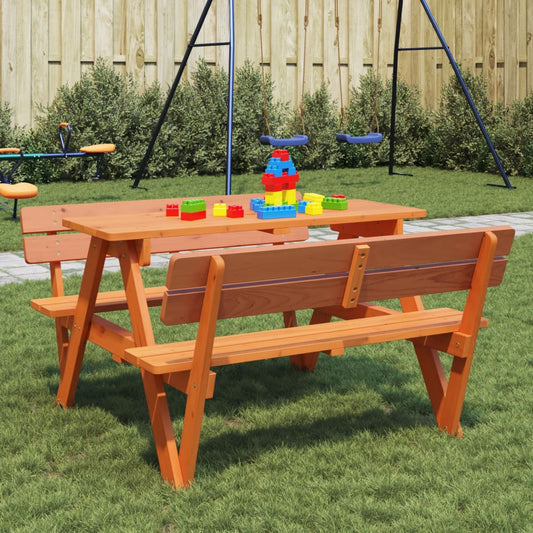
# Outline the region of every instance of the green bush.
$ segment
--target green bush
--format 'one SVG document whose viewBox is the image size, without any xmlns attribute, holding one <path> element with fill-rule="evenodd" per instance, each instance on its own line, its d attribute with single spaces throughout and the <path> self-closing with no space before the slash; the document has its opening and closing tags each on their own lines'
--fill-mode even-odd
<svg viewBox="0 0 533 533">
<path fill-rule="evenodd" d="M 434 120 L 435 127 L 434 144 L 432 150 L 433 156 L 429 162 L 444 169 L 458 170 L 485 171 L 491 167 L 490 152 L 456 76 L 452 75 L 448 83 L 443 87 L 440 105 Z M 487 130 L 491 130 L 495 123 L 491 105 L 488 98 L 486 79 L 482 76 L 475 76 L 467 70 L 462 75 L 481 118 Z"/>
<path fill-rule="evenodd" d="M 19 144 L 23 133 L 23 129 L 13 125 L 13 119 L 11 107 L 7 103 L 1 102 L 0 105 L 0 148 L 20 148 Z"/>
<path fill-rule="evenodd" d="M 308 136 L 309 140 L 307 145 L 295 147 L 290 151 L 297 169 L 327 169 L 335 167 L 340 157 L 340 151 L 335 136 L 338 128 L 337 107 L 329 93 L 326 85 L 322 84 L 319 90 L 313 94 L 305 93 L 303 101 L 303 117 L 299 109 L 292 111 L 292 118 L 289 123 L 291 130 L 285 132 L 284 137 L 304 133 Z"/>
<path fill-rule="evenodd" d="M 508 109 L 501 109 L 497 114 L 498 119 L 495 129 L 493 141 L 507 173 L 515 175 L 522 175 L 533 178 L 533 93 L 521 101 L 513 102 Z"/>
</svg>

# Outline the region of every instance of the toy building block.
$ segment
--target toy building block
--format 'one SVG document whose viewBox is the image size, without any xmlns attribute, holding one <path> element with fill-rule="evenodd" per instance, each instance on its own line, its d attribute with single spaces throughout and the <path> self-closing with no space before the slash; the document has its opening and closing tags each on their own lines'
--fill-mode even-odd
<svg viewBox="0 0 533 533">
<path fill-rule="evenodd" d="M 223 203 L 215 203 L 213 206 L 213 216 L 225 217 L 227 213 L 227 205 Z"/>
<path fill-rule="evenodd" d="M 323 209 L 321 203 L 315 202 L 310 202 L 306 205 L 305 212 L 306 214 L 313 215 L 319 215 L 323 213 Z"/>
<path fill-rule="evenodd" d="M 171 216 L 178 217 L 179 215 L 179 204 L 167 204 L 166 207 L 166 215 L 167 217 Z"/>
<path fill-rule="evenodd" d="M 326 197 L 322 202 L 323 209 L 338 210 L 344 210 L 348 209 L 348 204 L 346 198 L 330 197 Z"/>
<path fill-rule="evenodd" d="M 265 201 L 264 199 L 260 198 L 252 198 L 250 201 L 250 209 L 254 211 L 258 211 L 257 210 L 260 206 L 264 205 Z"/>
<path fill-rule="evenodd" d="M 227 217 L 232 218 L 240 218 L 244 217 L 244 210 L 242 206 L 240 205 L 229 205 L 227 209 Z"/>
<path fill-rule="evenodd" d="M 257 217 L 261 219 L 295 218 L 296 216 L 296 210 L 294 205 L 284 205 L 268 206 L 264 205 L 257 210 Z"/>
<path fill-rule="evenodd" d="M 290 160 L 290 156 L 288 150 L 284 149 L 277 149 L 273 151 L 272 157 L 277 158 L 278 158 L 282 161 L 288 161 Z"/>
<path fill-rule="evenodd" d="M 298 213 L 305 213 L 306 211 L 306 205 L 310 202 L 301 200 L 301 201 L 298 202 L 298 206 L 297 209 Z"/>
<path fill-rule="evenodd" d="M 333 198 L 346 198 L 346 196 L 344 195 L 338 194 L 334 194 L 330 196 Z"/>
<path fill-rule="evenodd" d="M 281 191 L 265 191 L 265 202 L 266 204 L 277 205 L 282 205 L 283 203 L 283 191 L 279 190 Z"/>
<path fill-rule="evenodd" d="M 206 218 L 206 207 L 205 200 L 201 199 L 192 199 L 188 200 L 184 200 L 181 206 L 181 220 L 196 220 Z"/>
<path fill-rule="evenodd" d="M 305 193 L 303 199 L 305 201 L 313 202 L 322 204 L 321 203 L 325 197 L 326 196 L 318 194 L 314 193 Z"/>
<path fill-rule="evenodd" d="M 297 204 L 296 195 L 296 189 L 287 189 L 284 193 L 283 198 L 283 202 L 290 205 L 293 205 Z"/>
</svg>

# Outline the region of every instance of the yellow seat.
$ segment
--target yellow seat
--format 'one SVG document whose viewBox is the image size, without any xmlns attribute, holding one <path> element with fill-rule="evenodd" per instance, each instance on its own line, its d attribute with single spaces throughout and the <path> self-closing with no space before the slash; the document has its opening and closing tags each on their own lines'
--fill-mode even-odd
<svg viewBox="0 0 533 533">
<path fill-rule="evenodd" d="M 6 198 L 14 200 L 13 214 L 12 218 L 16 220 L 17 207 L 17 203 L 19 199 L 31 198 L 37 196 L 38 192 L 38 188 L 34 185 L 29 183 L 24 182 L 20 182 L 14 184 L 0 183 L 0 194 Z"/>
<path fill-rule="evenodd" d="M 114 152 L 116 148 L 114 144 L 106 143 L 99 144 L 86 146 L 80 148 L 80 151 L 90 154 L 106 153 L 110 153 Z"/>
</svg>

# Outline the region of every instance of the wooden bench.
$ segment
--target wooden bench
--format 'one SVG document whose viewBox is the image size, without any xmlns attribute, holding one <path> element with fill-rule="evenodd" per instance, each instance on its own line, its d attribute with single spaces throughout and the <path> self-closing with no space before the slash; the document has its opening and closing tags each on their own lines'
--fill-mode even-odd
<svg viewBox="0 0 533 533">
<path fill-rule="evenodd" d="M 511 227 L 492 228 L 353 239 L 324 243 L 290 244 L 282 247 L 256 248 L 210 253 L 176 254 L 170 261 L 160 319 L 167 325 L 199 322 L 196 339 L 179 342 L 126 349 L 124 359 L 141 370 L 162 477 L 177 487 L 187 486 L 194 477 L 205 400 L 213 395 L 214 377 L 211 367 L 279 357 L 290 357 L 293 366 L 312 371 L 320 351 L 333 356 L 342 355 L 347 347 L 406 339 L 414 343 L 438 426 L 453 435 L 461 434 L 460 417 L 478 330 L 489 323 L 482 315 L 487 288 L 501 283 L 514 235 Z M 285 328 L 216 337 L 217 319 L 284 312 Z M 186 390 L 187 398 L 179 450 L 174 435 L 163 382 L 172 383 L 174 379 Z M 420 295 L 469 290 L 464 310 L 445 308 L 425 310 L 421 304 Z M 452 369 L 447 382 L 437 351 L 453 355 Z M 295 310 L 314 309 L 310 325 L 296 325 Z M 400 298 L 404 312 L 368 302 Z M 332 316 L 344 319 L 331 321 Z"/>
<path fill-rule="evenodd" d="M 86 260 L 90 238 L 88 235 L 74 232 L 61 224 L 64 217 L 96 215 L 156 212 L 165 212 L 167 203 L 182 203 L 182 198 L 167 199 L 40 206 L 29 206 L 21 209 L 20 218 L 23 241 L 24 257 L 28 264 L 48 264 L 51 272 L 52 297 L 32 301 L 32 306 L 39 311 L 56 320 L 56 330 L 60 371 L 62 375 L 64 358 L 68 347 L 69 330 L 78 299 L 78 295 L 65 295 L 63 271 L 62 267 L 66 262 Z M 300 227 L 283 234 L 275 234 L 259 231 L 250 231 L 219 234 L 198 235 L 152 239 L 150 243 L 150 254 L 206 249 L 267 244 L 277 244 L 307 240 L 309 236 L 307 227 Z M 116 291 L 103 292 L 98 295 L 95 313 L 110 311 L 127 309 L 125 291 Z M 161 305 L 164 287 L 152 287 L 145 290 L 149 306 Z M 235 195 L 227 198 L 221 197 L 215 200 L 234 204 L 248 203 L 251 195 Z M 206 199 L 208 210 L 212 207 L 215 199 Z M 145 265 L 149 264 L 150 258 L 146 257 Z"/>
</svg>

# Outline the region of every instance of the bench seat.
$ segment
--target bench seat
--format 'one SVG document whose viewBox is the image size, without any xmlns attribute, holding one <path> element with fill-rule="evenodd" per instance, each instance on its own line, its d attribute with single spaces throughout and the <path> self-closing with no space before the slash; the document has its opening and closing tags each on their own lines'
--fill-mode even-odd
<svg viewBox="0 0 533 533">
<path fill-rule="evenodd" d="M 32 308 L 49 317 L 54 318 L 64 318 L 73 316 L 75 311 L 78 299 L 78 295 L 68 295 L 64 296 L 56 296 L 34 299 L 31 302 Z M 126 295 L 124 290 L 99 292 L 96 302 L 95 313 L 123 310 L 127 309 Z M 162 300 L 165 289 L 163 286 L 145 288 L 145 294 L 147 302 L 150 307 L 161 305 Z"/>
<path fill-rule="evenodd" d="M 330 323 L 305 325 L 294 328 L 272 329 L 266 337 L 264 331 L 219 337 L 215 337 L 211 356 L 211 367 L 317 352 L 323 352 L 335 356 L 342 355 L 347 347 L 444 334 L 458 331 L 462 318 L 462 312 L 447 308 L 442 308 L 406 313 L 392 313 L 387 315 L 340 321 Z M 128 349 L 124 356 L 124 360 L 153 374 L 158 375 L 191 370 L 196 341 L 190 340 Z M 488 320 L 483 318 L 480 325 L 484 327 L 488 327 Z"/>
</svg>

